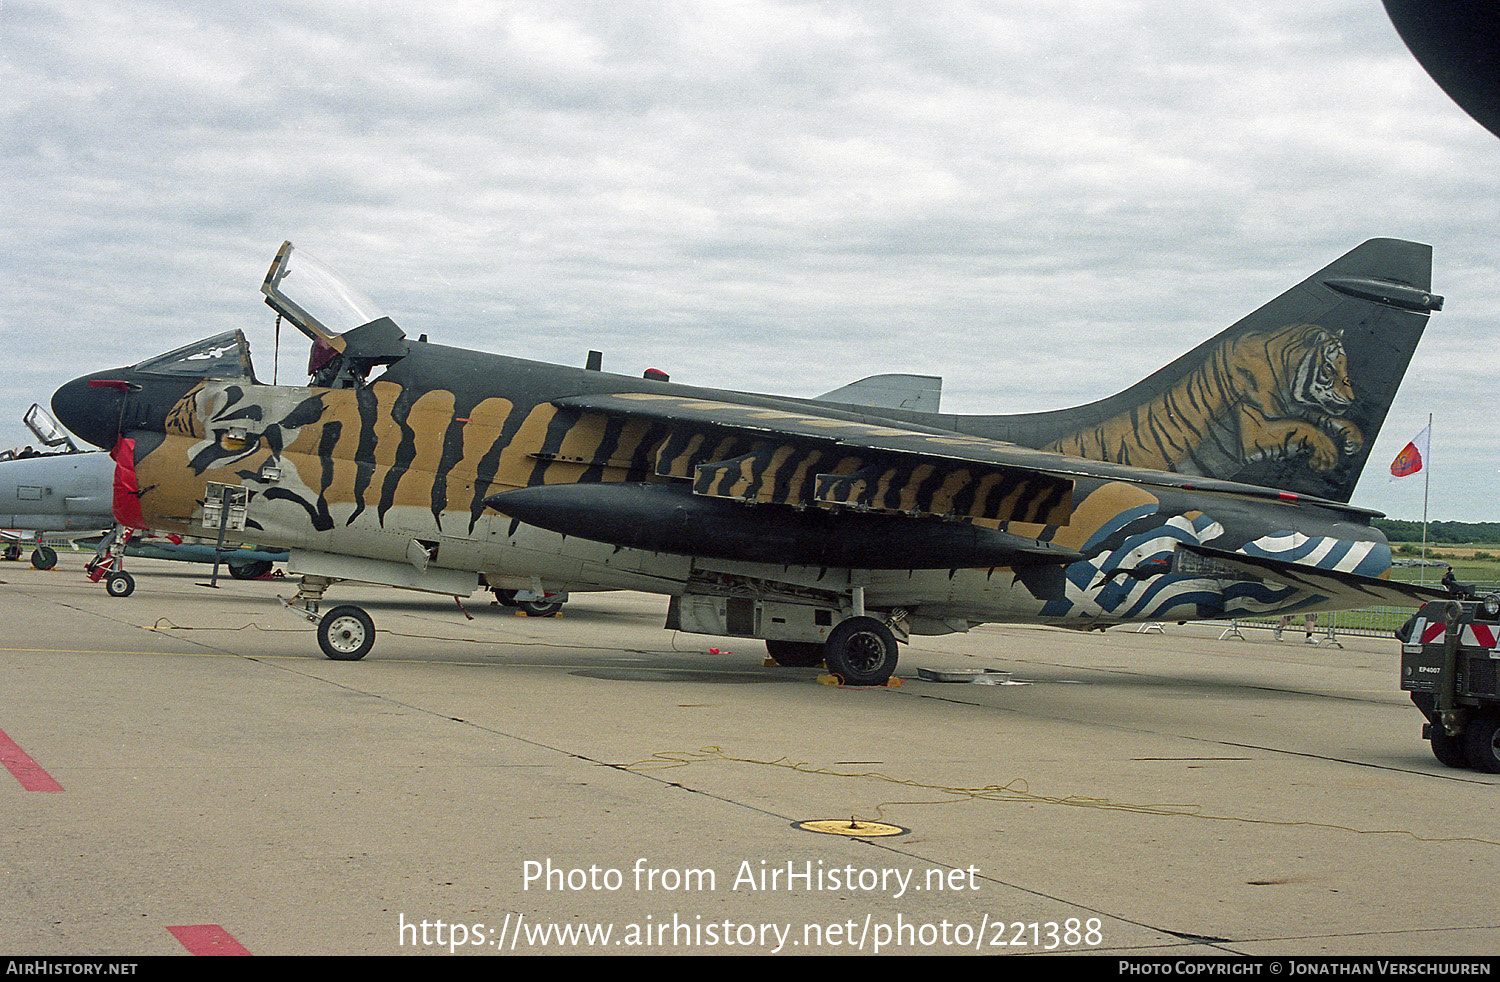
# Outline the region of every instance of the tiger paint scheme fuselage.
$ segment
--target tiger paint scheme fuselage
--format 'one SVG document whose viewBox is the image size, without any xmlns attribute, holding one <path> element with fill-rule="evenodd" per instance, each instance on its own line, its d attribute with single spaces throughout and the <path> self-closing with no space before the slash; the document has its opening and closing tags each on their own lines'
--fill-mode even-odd
<svg viewBox="0 0 1500 982">
<path fill-rule="evenodd" d="M 417 391 L 393 370 L 361 391 L 208 383 L 193 388 L 171 414 L 172 428 L 137 464 L 143 509 L 165 531 L 202 535 L 201 510 L 210 482 L 252 488 L 250 526 L 258 543 L 404 563 L 411 540 L 437 543 L 434 563 L 475 569 L 492 583 L 541 577 L 551 588 L 686 588 L 694 570 L 691 560 L 589 542 L 523 526 L 483 506 L 483 499 L 506 490 L 546 484 L 636 481 L 651 473 L 671 437 L 640 421 L 616 427 L 601 418 L 570 418 L 546 400 L 462 399 L 449 389 Z M 1306 553 L 1319 540 L 1349 541 L 1343 568 L 1376 576 L 1390 564 L 1383 538 L 1331 510 L 1267 501 L 1253 503 L 1113 481 L 1079 481 L 1071 522 L 1058 526 L 988 520 L 988 524 L 1082 552 L 1089 558 L 1066 567 L 1066 575 L 1031 583 L 1007 569 L 862 571 L 868 604 L 921 610 L 927 618 L 980 621 L 1190 619 L 1309 606 L 1309 599 L 1264 586 L 1226 591 L 1218 581 L 1173 578 L 1173 583 L 1097 582 L 1105 570 L 1139 564 L 1185 540 L 1239 548 L 1269 536 L 1302 536 L 1291 548 Z M 700 562 L 701 567 L 841 594 L 851 582 L 849 571 Z M 685 458 L 734 456 L 746 443 L 738 438 L 676 434 Z M 436 349 L 430 362 L 488 360 L 471 352 Z M 531 379 L 548 370 L 567 376 L 572 370 L 533 364 L 525 367 Z M 861 459 L 847 455 L 832 468 L 847 473 L 859 469 Z M 636 381 L 602 374 L 588 381 Z M 192 480 L 183 480 L 182 463 L 191 462 Z M 506 358 L 495 369 L 516 369 Z"/>
<path fill-rule="evenodd" d="M 1355 582 L 1385 574 L 1390 549 L 1347 498 L 1430 310 L 1426 247 L 1377 239 L 1119 396 L 1073 410 L 1010 417 L 956 416 L 725 391 L 550 365 L 408 340 L 386 319 L 340 335 L 303 327 L 325 347 L 319 386 L 269 386 L 255 382 L 244 341 L 230 336 L 66 385 L 53 400 L 58 415 L 81 435 L 104 446 L 128 435 L 144 519 L 160 529 L 201 535 L 205 500 L 224 484 L 249 490 L 244 537 L 293 550 L 292 565 L 312 574 L 461 593 L 464 588 L 641 589 L 677 597 L 752 597 L 834 613 L 783 637 L 822 639 L 841 617 L 877 613 L 901 634 L 961 630 L 981 621 L 1020 621 L 1083 625 L 1320 609 L 1349 603 L 1326 586 L 1202 565 L 1203 558 L 1242 556 Z M 775 639 L 779 628 L 742 624 L 736 632 Z"/>
</svg>

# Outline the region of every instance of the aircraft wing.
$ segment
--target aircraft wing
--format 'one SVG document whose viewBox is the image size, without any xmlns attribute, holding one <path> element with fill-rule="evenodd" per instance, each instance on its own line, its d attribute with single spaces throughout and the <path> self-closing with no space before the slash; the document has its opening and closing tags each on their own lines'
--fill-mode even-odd
<svg viewBox="0 0 1500 982">
<path fill-rule="evenodd" d="M 1378 604 L 1406 607 L 1419 607 L 1431 601 L 1452 599 L 1452 595 L 1443 589 L 1405 583 L 1343 571 L 1316 567 L 1294 562 L 1215 549 L 1206 546 L 1178 543 L 1177 551 L 1206 559 L 1205 575 L 1212 576 L 1215 571 L 1275 582 L 1334 599 L 1349 600 L 1351 609 Z M 1175 565 L 1177 573 L 1188 571 L 1180 560 Z"/>
<path fill-rule="evenodd" d="M 1122 481 L 1167 489 L 1215 491 L 1263 499 L 1299 500 L 1350 511 L 1349 506 L 1245 484 L 1082 459 L 934 427 L 867 420 L 815 406 L 775 406 L 647 392 L 584 394 L 553 403 L 575 419 L 592 413 L 606 418 L 605 429 L 632 422 L 661 427 L 666 434 L 654 466 L 658 476 L 691 480 L 694 494 L 746 502 L 948 518 L 988 519 L 1050 525 L 1068 525 L 1073 506 L 1072 487 L 1078 478 Z"/>
</svg>

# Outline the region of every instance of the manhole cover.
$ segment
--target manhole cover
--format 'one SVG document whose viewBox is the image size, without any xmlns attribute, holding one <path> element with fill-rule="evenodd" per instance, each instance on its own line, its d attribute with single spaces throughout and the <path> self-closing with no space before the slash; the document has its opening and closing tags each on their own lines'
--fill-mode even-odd
<svg viewBox="0 0 1500 982">
<path fill-rule="evenodd" d="M 812 820 L 794 823 L 793 827 L 806 831 L 822 834 L 839 835 L 854 837 L 882 837 L 908 834 L 910 830 L 902 827 L 883 823 L 851 819 L 834 819 L 830 820 Z"/>
</svg>

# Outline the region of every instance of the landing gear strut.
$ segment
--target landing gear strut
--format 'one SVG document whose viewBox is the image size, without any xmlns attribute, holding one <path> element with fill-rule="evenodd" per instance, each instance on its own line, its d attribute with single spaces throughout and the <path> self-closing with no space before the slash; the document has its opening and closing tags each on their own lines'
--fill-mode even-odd
<svg viewBox="0 0 1500 982">
<path fill-rule="evenodd" d="M 363 608 L 350 604 L 336 606 L 320 617 L 319 610 L 323 593 L 335 580 L 325 577 L 309 575 L 302 577 L 296 596 L 289 600 L 282 598 L 282 604 L 299 616 L 316 625 L 319 645 L 326 657 L 333 660 L 350 661 L 363 659 L 373 648 L 376 634 L 373 620 Z"/>
<path fill-rule="evenodd" d="M 134 578 L 124 570 L 123 563 L 126 547 L 135 530 L 118 523 L 101 541 L 94 556 L 84 565 L 86 575 L 94 582 L 104 579 L 106 592 L 110 597 L 121 598 L 131 596 L 135 586 Z M 32 557 L 33 565 L 40 569 L 49 569 L 56 561 L 56 554 L 49 549 L 50 559 L 45 565 L 37 558 L 43 547 L 39 547 Z"/>
</svg>

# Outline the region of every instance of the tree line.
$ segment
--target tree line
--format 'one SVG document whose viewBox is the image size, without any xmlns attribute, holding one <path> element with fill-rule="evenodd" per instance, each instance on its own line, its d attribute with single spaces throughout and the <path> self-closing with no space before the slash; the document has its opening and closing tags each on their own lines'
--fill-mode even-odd
<svg viewBox="0 0 1500 982">
<path fill-rule="evenodd" d="M 1427 525 L 1427 539 L 1428 543 L 1453 544 L 1500 544 L 1500 523 L 1490 522 L 1473 523 L 1450 521 L 1430 521 Z M 1382 518 L 1373 520 L 1371 524 L 1385 535 L 1388 540 L 1400 542 L 1420 542 L 1423 538 L 1423 527 L 1421 522 Z"/>
</svg>

